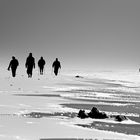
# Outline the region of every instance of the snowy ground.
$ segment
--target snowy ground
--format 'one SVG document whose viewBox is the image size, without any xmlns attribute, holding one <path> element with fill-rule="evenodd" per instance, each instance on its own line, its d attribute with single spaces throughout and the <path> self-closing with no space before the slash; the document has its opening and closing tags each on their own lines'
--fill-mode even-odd
<svg viewBox="0 0 140 140">
<path fill-rule="evenodd" d="M 37 140 L 53 138 L 58 138 L 62 139 L 71 138 L 77 138 L 97 139 L 101 140 L 105 139 L 124 140 L 131 140 L 140 139 L 139 133 L 135 131 L 131 134 L 131 125 L 133 125 L 133 128 L 139 129 L 139 104 L 140 100 L 139 96 L 140 86 L 140 77 L 139 73 L 112 73 L 95 72 L 97 73 L 83 74 L 80 73 L 83 78 L 75 78 L 76 72 L 75 74 L 63 75 L 62 74 L 57 77 L 50 75 L 44 76 L 34 75 L 32 79 L 27 78 L 26 74 L 18 74 L 16 78 L 12 78 L 8 73 L 2 74 L 0 76 L 1 81 L 0 92 L 0 140 Z M 108 113 L 121 114 L 127 115 L 130 119 L 120 124 L 112 125 L 117 123 L 114 120 L 98 120 L 88 119 L 82 120 L 76 117 L 79 109 L 85 109 L 89 112 L 93 105 L 104 111 Z M 120 132 L 114 129 L 113 128 L 115 127 L 121 130 Z M 98 125 L 102 125 L 105 129 L 101 129 Z M 92 127 L 94 123 L 96 127 Z M 128 130 L 125 134 L 125 129 Z M 105 128 L 105 126 L 110 128 Z"/>
</svg>

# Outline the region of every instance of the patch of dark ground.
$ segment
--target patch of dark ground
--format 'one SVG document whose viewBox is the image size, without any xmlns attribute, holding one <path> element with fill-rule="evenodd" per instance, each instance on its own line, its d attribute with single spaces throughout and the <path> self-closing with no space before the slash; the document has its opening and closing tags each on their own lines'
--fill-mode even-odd
<svg viewBox="0 0 140 140">
<path fill-rule="evenodd" d="M 100 130 L 110 131 L 115 132 L 127 134 L 133 135 L 137 135 L 140 136 L 140 130 L 139 132 L 140 128 L 140 125 L 138 124 L 119 124 L 121 123 L 117 124 L 119 123 L 116 124 L 112 123 L 98 122 L 94 122 L 91 124 L 77 124 L 77 126 L 81 126 L 81 127 L 93 129 L 94 128 Z"/>
</svg>

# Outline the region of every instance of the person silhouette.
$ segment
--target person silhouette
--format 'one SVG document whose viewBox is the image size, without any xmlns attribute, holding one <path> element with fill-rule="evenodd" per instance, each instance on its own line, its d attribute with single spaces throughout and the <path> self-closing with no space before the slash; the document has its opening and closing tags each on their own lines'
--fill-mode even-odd
<svg viewBox="0 0 140 140">
<path fill-rule="evenodd" d="M 44 61 L 43 57 L 41 57 L 38 62 L 38 66 L 40 70 L 40 74 L 43 75 L 44 67 L 45 63 L 45 59 Z"/>
<path fill-rule="evenodd" d="M 54 69 L 54 73 L 57 77 L 58 73 L 58 70 L 61 69 L 61 65 L 59 61 L 58 62 L 58 58 L 55 58 L 57 59 L 53 62 L 52 67 Z"/>
<path fill-rule="evenodd" d="M 12 59 L 9 64 L 8 68 L 9 72 L 11 67 L 12 75 L 14 78 L 16 75 L 16 70 L 19 64 L 18 60 L 13 56 L 12 55 Z"/>
<path fill-rule="evenodd" d="M 28 78 L 31 78 L 32 76 L 33 67 L 34 69 L 35 67 L 35 60 L 33 56 L 32 57 L 32 53 L 29 53 L 29 55 L 26 60 L 25 66 L 27 69 Z"/>
</svg>

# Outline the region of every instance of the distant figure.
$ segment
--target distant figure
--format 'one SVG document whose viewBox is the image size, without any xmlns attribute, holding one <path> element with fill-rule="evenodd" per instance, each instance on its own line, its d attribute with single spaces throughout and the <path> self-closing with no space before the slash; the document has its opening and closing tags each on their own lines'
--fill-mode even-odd
<svg viewBox="0 0 140 140">
<path fill-rule="evenodd" d="M 58 62 L 58 58 L 55 58 L 57 59 L 53 62 L 52 67 L 53 69 L 54 67 L 54 73 L 57 77 L 59 68 L 61 69 L 61 65 L 59 61 Z"/>
<path fill-rule="evenodd" d="M 10 63 L 8 67 L 8 69 L 9 71 L 11 67 L 11 69 L 13 78 L 14 77 L 16 76 L 16 70 L 19 64 L 18 60 L 13 56 L 12 57 L 12 61 L 11 59 Z"/>
<path fill-rule="evenodd" d="M 38 66 L 40 70 L 40 74 L 43 75 L 44 67 L 45 63 L 45 59 L 44 61 L 43 57 L 41 57 L 38 62 Z"/>
<path fill-rule="evenodd" d="M 32 57 L 32 53 L 30 53 L 26 60 L 25 66 L 27 69 L 28 78 L 31 78 L 32 77 L 32 73 L 34 67 L 35 69 L 35 60 L 33 56 Z"/>
</svg>

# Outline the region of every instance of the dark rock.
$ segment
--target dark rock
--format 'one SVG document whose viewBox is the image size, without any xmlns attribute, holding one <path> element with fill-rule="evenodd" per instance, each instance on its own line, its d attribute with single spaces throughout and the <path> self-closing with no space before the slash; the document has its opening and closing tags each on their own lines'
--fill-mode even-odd
<svg viewBox="0 0 140 140">
<path fill-rule="evenodd" d="M 94 106 L 91 110 L 91 113 L 95 113 L 95 114 L 99 113 L 99 110 L 95 107 Z"/>
<path fill-rule="evenodd" d="M 78 114 L 78 117 L 82 119 L 87 118 L 88 118 L 88 114 L 84 112 L 86 111 L 84 110 L 80 110 Z"/>
<path fill-rule="evenodd" d="M 115 120 L 120 122 L 128 119 L 126 118 L 128 117 L 121 115 L 117 115 L 116 117 L 115 115 Z"/>
<path fill-rule="evenodd" d="M 83 78 L 83 77 L 78 75 L 76 76 L 74 77 L 76 78 Z"/>
<path fill-rule="evenodd" d="M 90 118 L 94 118 L 101 119 L 108 118 L 107 114 L 103 112 L 101 112 L 95 107 L 93 107 L 91 111 L 91 112 L 88 113 L 88 115 Z"/>
<path fill-rule="evenodd" d="M 90 117 L 91 118 L 101 119 L 108 118 L 107 114 L 103 112 L 101 112 L 95 107 L 93 107 L 91 111 L 89 113 L 85 113 L 85 110 L 80 110 L 78 114 L 78 117 L 82 119 Z"/>
</svg>

